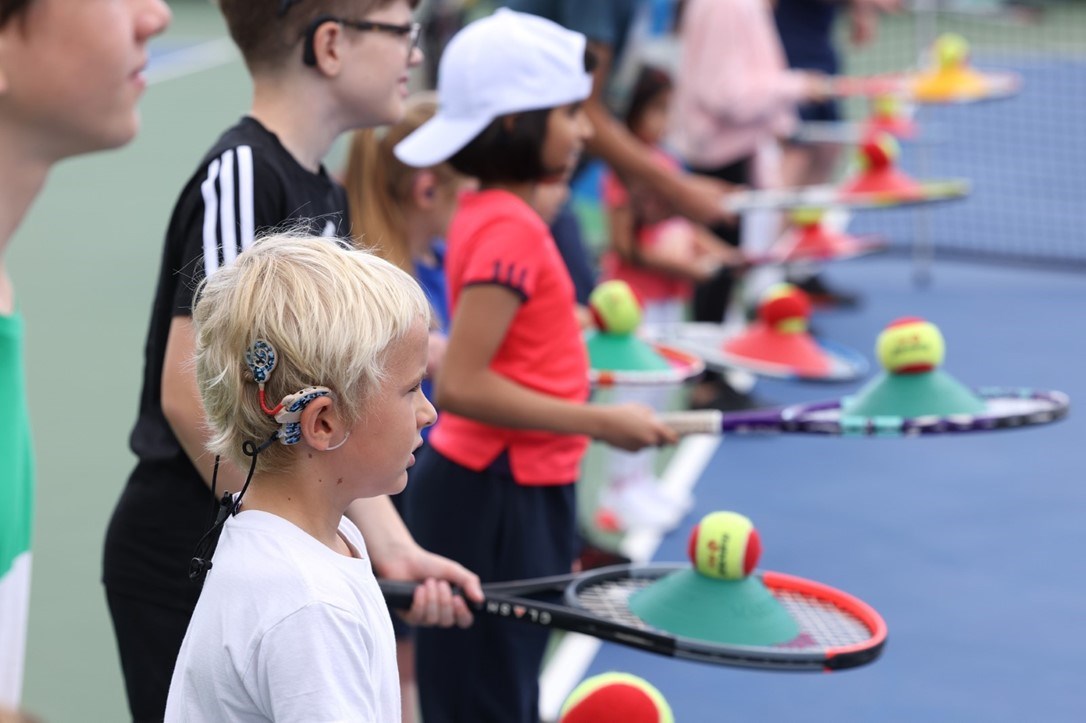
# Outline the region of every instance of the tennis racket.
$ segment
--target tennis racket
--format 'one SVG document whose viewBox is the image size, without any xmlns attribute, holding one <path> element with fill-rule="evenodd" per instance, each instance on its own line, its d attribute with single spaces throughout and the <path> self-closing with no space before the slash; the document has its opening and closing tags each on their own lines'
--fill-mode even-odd
<svg viewBox="0 0 1086 723">
<path fill-rule="evenodd" d="M 1068 397 L 1061 392 L 1024 389 L 996 388 L 982 388 L 973 390 L 987 402 L 986 412 L 975 415 L 925 416 L 912 418 L 893 416 L 868 417 L 841 415 L 841 400 L 833 400 L 774 409 L 727 413 L 714 410 L 665 413 L 659 419 L 680 434 L 774 433 L 778 432 L 851 436 L 913 436 L 978 432 L 1045 424 L 1059 420 L 1067 415 L 1070 405 Z"/>
<path fill-rule="evenodd" d="M 730 213 L 740 213 L 751 210 L 793 209 L 806 207 L 819 208 L 834 207 L 860 210 L 885 208 L 950 201 L 964 198 L 970 193 L 971 185 L 967 179 L 944 179 L 919 182 L 919 191 L 906 193 L 892 192 L 848 193 L 833 185 L 820 185 L 788 189 L 773 189 L 733 192 L 725 198 L 725 208 Z"/>
<path fill-rule="evenodd" d="M 812 144 L 859 145 L 871 134 L 870 124 L 866 122 L 835 121 L 808 121 L 800 124 L 792 138 L 798 142 Z M 906 139 L 911 143 L 938 144 L 946 141 L 947 137 L 945 130 L 924 125 L 922 132 Z"/>
<path fill-rule="evenodd" d="M 888 243 L 878 236 L 868 235 L 856 237 L 849 237 L 845 240 L 837 241 L 834 246 L 814 249 L 806 248 L 797 242 L 798 234 L 790 231 L 765 252 L 746 256 L 746 262 L 751 266 L 760 266 L 787 265 L 800 263 L 823 262 L 846 260 L 884 251 L 888 248 Z"/>
<path fill-rule="evenodd" d="M 614 565 L 585 573 L 483 585 L 486 600 L 475 608 L 480 613 L 580 633 L 660 655 L 718 665 L 786 671 L 833 671 L 861 666 L 875 661 L 881 654 L 888 630 L 881 616 L 862 600 L 824 584 L 789 575 L 766 571 L 755 573 L 797 622 L 801 634 L 791 641 L 773 646 L 727 645 L 678 636 L 651 627 L 629 609 L 630 596 L 666 575 L 689 568 L 689 564 Z M 389 606 L 407 610 L 417 584 L 381 580 L 380 585 Z M 564 604 L 545 603 L 529 597 L 543 593 L 563 593 Z"/>
<path fill-rule="evenodd" d="M 1001 71 L 983 71 L 984 87 L 980 92 L 968 92 L 950 97 L 941 97 L 937 99 L 918 97 L 916 91 L 917 83 L 923 75 L 916 72 L 866 76 L 834 76 L 830 78 L 830 89 L 831 95 L 844 98 L 853 97 L 867 97 L 894 96 L 914 102 L 929 104 L 942 103 L 957 104 L 1000 99 L 1012 96 L 1020 90 L 1021 78 L 1017 73 Z"/>
<path fill-rule="evenodd" d="M 719 324 L 708 322 L 682 322 L 670 324 L 650 325 L 643 327 L 643 333 L 649 337 L 698 357 L 704 361 L 706 367 L 719 372 L 739 369 L 762 377 L 810 382 L 846 382 L 853 381 L 867 374 L 869 367 L 867 359 L 857 351 L 842 345 L 822 340 L 817 342 L 830 360 L 829 368 L 822 375 L 807 374 L 786 365 L 731 354 L 723 347 L 727 340 L 735 335 L 735 331 L 727 331 Z"/>
</svg>

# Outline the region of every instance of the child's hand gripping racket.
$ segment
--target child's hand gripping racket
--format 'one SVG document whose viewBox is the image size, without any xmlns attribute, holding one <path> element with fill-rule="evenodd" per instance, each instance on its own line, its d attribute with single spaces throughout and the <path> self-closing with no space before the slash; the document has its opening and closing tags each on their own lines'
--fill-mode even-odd
<svg viewBox="0 0 1086 723">
<path fill-rule="evenodd" d="M 747 520 L 745 548 L 720 560 L 700 554 L 714 549 L 713 531 L 736 537 L 735 513 L 713 513 L 691 535 L 691 555 L 695 560 L 696 570 L 685 564 L 620 565 L 578 574 L 483 585 L 487 599 L 476 612 L 584 634 L 661 655 L 719 665 L 787 671 L 825 671 L 845 669 L 868 664 L 880 656 L 888 632 L 884 621 L 874 609 L 854 596 L 818 582 L 774 572 L 751 573 L 761 545 Z M 380 581 L 382 591 L 391 607 L 408 606 L 413 584 Z M 562 594 L 562 603 L 543 602 L 533 597 L 544 594 Z M 732 573 L 723 568 L 737 560 L 740 572 Z M 726 514 L 723 527 L 713 517 Z"/>
</svg>

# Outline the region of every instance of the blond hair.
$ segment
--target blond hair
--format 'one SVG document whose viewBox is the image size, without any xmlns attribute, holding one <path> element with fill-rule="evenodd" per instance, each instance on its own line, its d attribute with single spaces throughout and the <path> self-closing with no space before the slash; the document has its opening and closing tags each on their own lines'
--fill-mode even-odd
<svg viewBox="0 0 1086 723">
<path fill-rule="evenodd" d="M 386 128 L 358 130 L 352 137 L 345 180 L 349 203 L 352 235 L 357 246 L 368 249 L 414 275 L 414 264 L 408 243 L 404 210 L 409 204 L 414 181 L 420 170 L 406 165 L 394 155 L 393 150 L 398 143 L 435 115 L 438 107 L 436 93 L 420 92 L 408 99 L 403 120 Z M 462 177 L 447 164 L 440 164 L 430 169 L 442 185 L 455 182 Z"/>
<path fill-rule="evenodd" d="M 277 351 L 278 361 L 265 386 L 269 406 L 306 387 L 319 385 L 331 388 L 340 417 L 350 428 L 360 419 L 366 399 L 385 379 L 386 349 L 405 336 L 416 322 L 429 326 L 431 309 L 420 287 L 408 274 L 372 254 L 347 247 L 337 240 L 287 232 L 264 237 L 239 256 L 234 263 L 204 280 L 198 289 L 193 318 L 196 340 L 196 375 L 212 437 L 208 450 L 247 467 L 249 463 L 242 451 L 243 442 L 263 443 L 279 428 L 275 420 L 261 409 L 257 385 L 245 361 L 245 351 L 257 339 L 267 340 Z M 276 443 L 258 456 L 257 471 L 288 468 L 293 455 L 289 447 Z"/>
</svg>

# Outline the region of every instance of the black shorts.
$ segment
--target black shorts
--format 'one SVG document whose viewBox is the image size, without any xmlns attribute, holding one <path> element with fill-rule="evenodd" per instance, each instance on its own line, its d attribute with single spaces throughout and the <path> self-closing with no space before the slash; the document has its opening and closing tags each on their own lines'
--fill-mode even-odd
<svg viewBox="0 0 1086 723">
<path fill-rule="evenodd" d="M 822 102 L 805 104 L 798 107 L 797 109 L 800 120 L 806 122 L 812 121 L 823 122 L 833 122 L 841 120 L 842 116 L 839 102 L 835 100 L 828 100 Z"/>
<path fill-rule="evenodd" d="M 121 660 L 130 712 L 135 723 L 163 721 L 170 682 L 177 657 L 191 617 L 192 610 L 177 609 L 114 593 L 107 589 L 107 600 L 119 649 L 123 652 Z"/>
<path fill-rule="evenodd" d="M 569 573 L 576 540 L 574 485 L 526 486 L 515 483 L 504 454 L 484 471 L 476 472 L 456 464 L 429 447 L 422 449 L 409 502 L 408 522 L 417 541 L 427 550 L 450 557 L 478 573 L 483 583 Z M 549 635 L 548 628 L 479 614 L 469 629 L 419 628 L 416 632 L 417 675 L 423 719 L 429 723 L 480 722 L 525 723 L 538 721 L 538 674 Z"/>
</svg>

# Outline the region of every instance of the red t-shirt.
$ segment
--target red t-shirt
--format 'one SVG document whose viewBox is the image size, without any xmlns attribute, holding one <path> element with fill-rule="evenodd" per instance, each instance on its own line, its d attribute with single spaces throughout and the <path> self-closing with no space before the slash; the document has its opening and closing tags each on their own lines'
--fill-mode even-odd
<svg viewBox="0 0 1086 723">
<path fill-rule="evenodd" d="M 578 403 L 586 402 L 589 394 L 587 353 L 575 312 L 576 304 L 573 283 L 548 229 L 536 212 L 519 197 L 502 190 L 489 190 L 465 194 L 448 231 L 446 265 L 451 316 L 455 321 L 460 294 L 465 287 L 482 284 L 498 284 L 511 290 L 523 300 L 490 364 L 491 370 L 521 385 L 544 394 Z M 507 449 L 513 477 L 524 486 L 566 484 L 575 481 L 589 440 L 583 436 L 493 426 L 443 411 L 429 438 L 432 445 L 447 458 L 470 469 L 482 471 Z"/>
<path fill-rule="evenodd" d="M 680 300 L 688 299 L 692 292 L 692 285 L 689 281 L 625 261 L 615 251 L 607 251 L 601 260 L 602 278 L 625 280 L 642 302 Z M 655 223 L 640 224 L 635 241 L 642 250 L 665 244 L 680 248 L 683 253 L 692 256 L 697 253 L 694 241 L 694 228 L 687 220 L 680 217 L 671 217 Z M 631 201 L 629 191 L 613 171 L 609 170 L 603 175 L 601 193 L 605 207 L 609 209 L 638 204 Z M 656 163 L 670 170 L 678 170 L 679 166 L 675 160 L 660 149 L 653 149 L 653 156 Z M 648 200 L 659 203 L 655 197 L 638 199 L 642 203 Z"/>
</svg>

